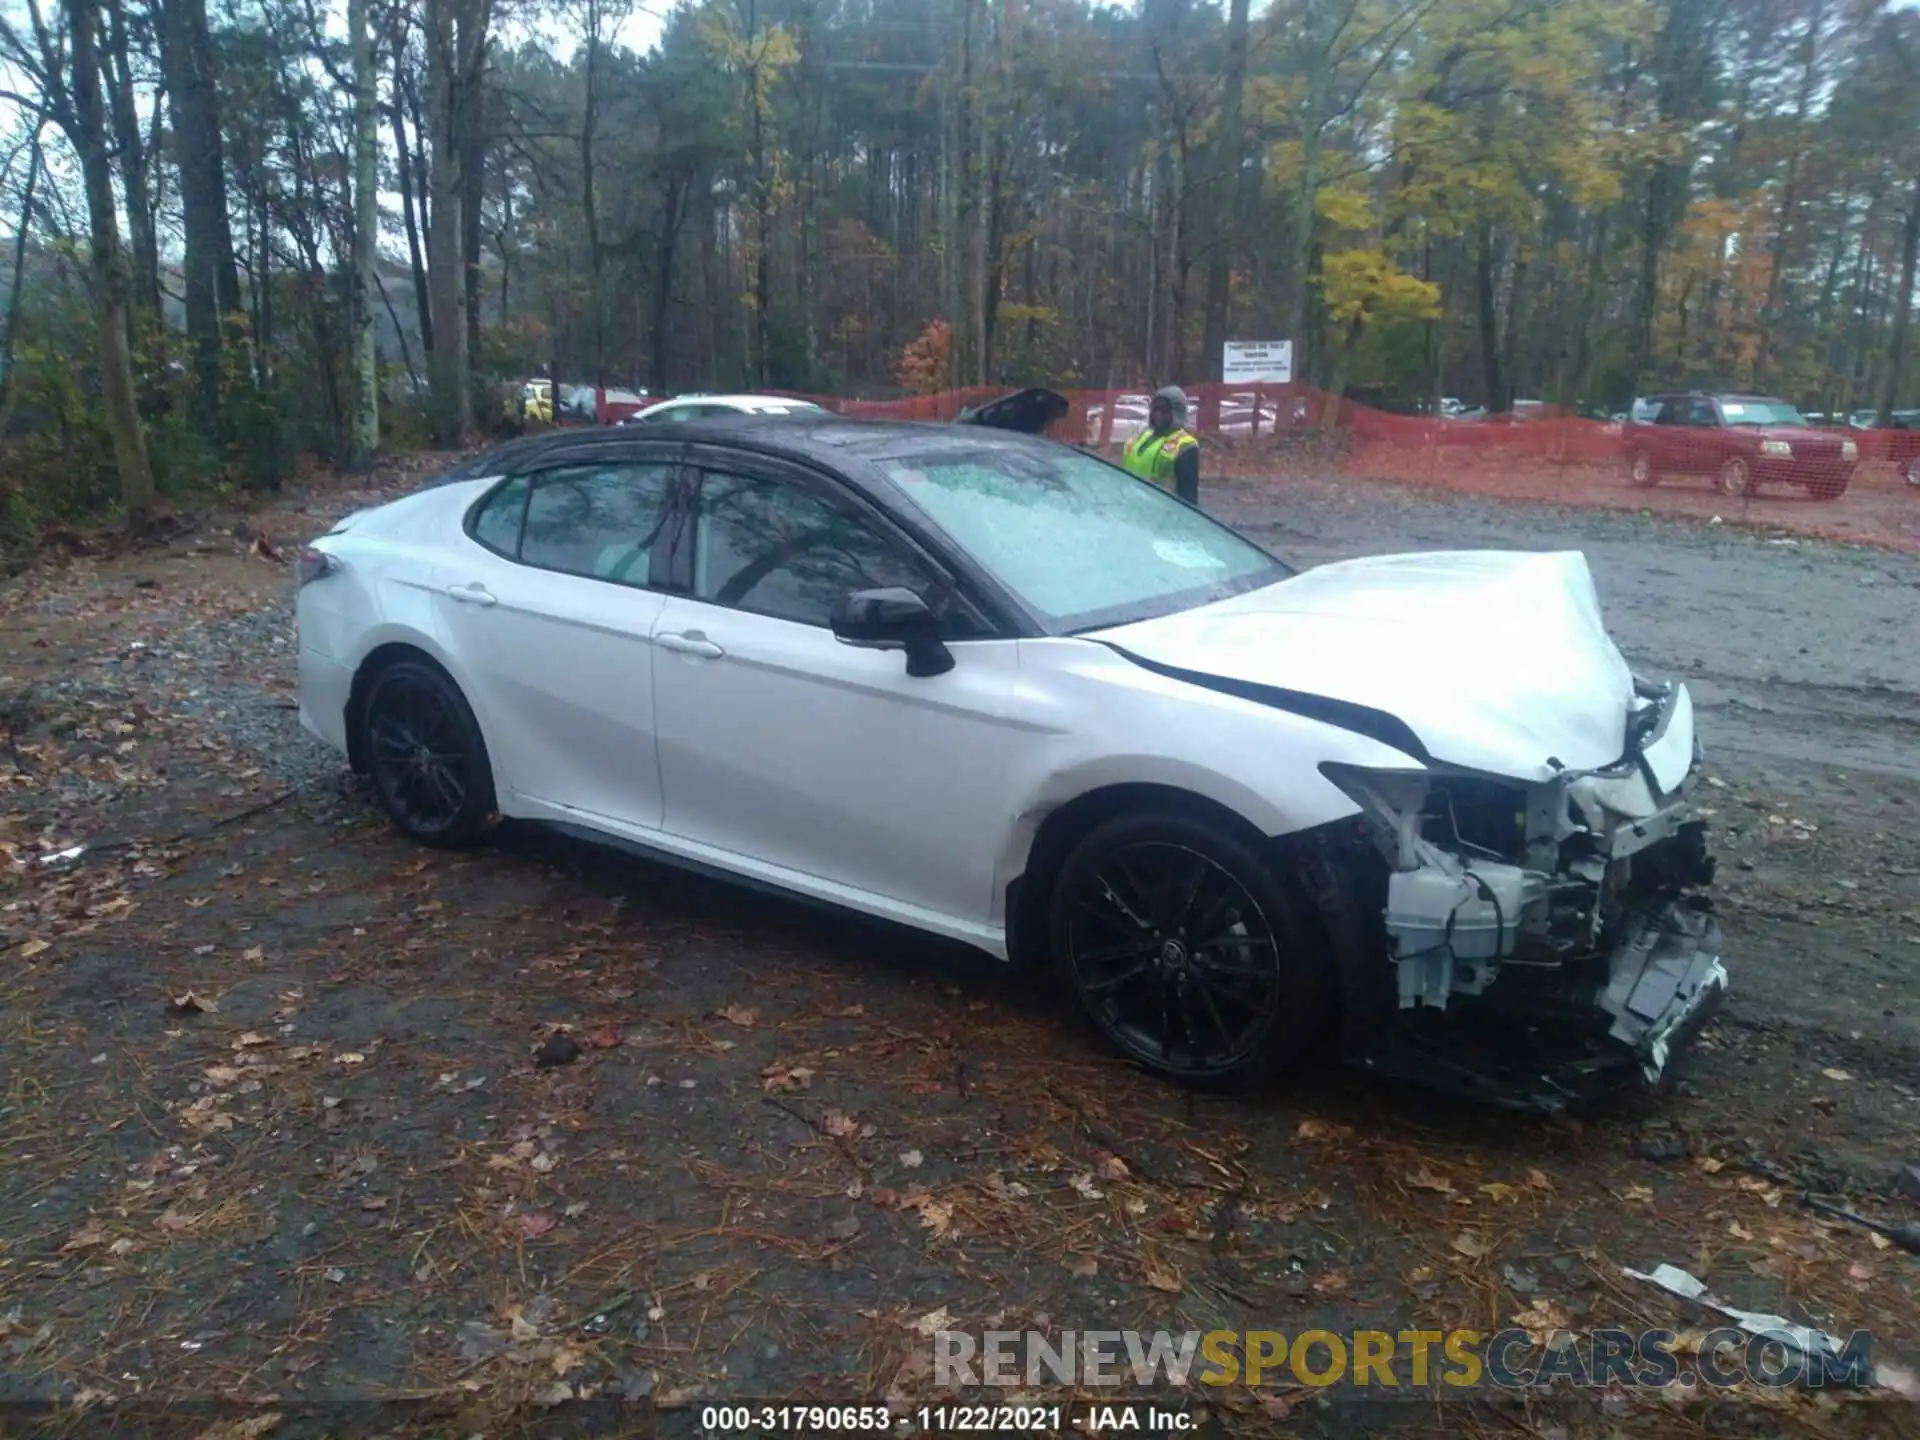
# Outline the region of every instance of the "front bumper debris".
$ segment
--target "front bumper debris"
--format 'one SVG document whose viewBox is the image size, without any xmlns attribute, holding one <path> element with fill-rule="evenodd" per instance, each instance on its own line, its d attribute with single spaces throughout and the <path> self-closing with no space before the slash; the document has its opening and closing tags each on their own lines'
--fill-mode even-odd
<svg viewBox="0 0 1920 1440">
<path fill-rule="evenodd" d="M 1721 928 L 1707 911 L 1675 904 L 1656 917 L 1642 917 L 1626 944 L 1611 957 L 1609 982 L 1598 998 L 1599 1007 L 1614 1019 L 1607 1036 L 1633 1052 L 1649 1085 L 1661 1082 L 1674 1048 L 1692 1035 L 1724 996 L 1729 980 L 1721 956 Z"/>
<path fill-rule="evenodd" d="M 1436 768 L 1420 773 L 1329 774 L 1361 803 L 1379 877 L 1374 933 L 1384 940 L 1384 961 L 1364 959 L 1358 987 L 1372 992 L 1363 1024 L 1347 1030 L 1347 1054 L 1365 1067 L 1511 1108 L 1556 1111 L 1622 1085 L 1661 1088 L 1676 1056 L 1716 1008 L 1729 986 L 1720 929 L 1701 890 L 1714 879 L 1704 817 L 1690 801 L 1699 757 L 1686 687 L 1645 688 L 1629 723 L 1628 754 L 1616 765 L 1529 785 Z"/>
</svg>

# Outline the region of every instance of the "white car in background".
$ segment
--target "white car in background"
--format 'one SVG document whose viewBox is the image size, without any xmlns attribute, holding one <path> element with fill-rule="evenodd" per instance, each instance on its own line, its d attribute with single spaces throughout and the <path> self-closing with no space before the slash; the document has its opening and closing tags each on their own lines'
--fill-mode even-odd
<svg viewBox="0 0 1920 1440">
<path fill-rule="evenodd" d="M 1080 1012 L 1116 1050 L 1162 1075 L 1190 1082 L 1244 1081 L 1310 1056 L 1324 1038 L 1349 1061 L 1526 1108 L 1556 1108 L 1610 1076 L 1653 1081 L 1724 986 L 1703 817 L 1693 801 L 1699 758 L 1688 687 L 1637 678 L 1609 636 L 1583 555 L 1486 551 L 1376 556 L 1298 570 L 1193 507 L 1098 457 L 1034 435 L 1069 410 L 1060 394 L 1029 390 L 945 424 L 860 421 L 816 413 L 547 433 L 464 462 L 430 488 L 344 520 L 299 556 L 300 721 L 363 772 L 397 829 L 428 845 L 474 844 L 506 816 L 880 917 L 1011 960 L 1051 962 Z"/>
<path fill-rule="evenodd" d="M 825 414 L 823 407 L 811 402 L 784 396 L 752 394 L 687 394 L 651 405 L 619 421 L 620 426 L 647 425 L 687 421 L 737 415 L 792 415 Z"/>
</svg>

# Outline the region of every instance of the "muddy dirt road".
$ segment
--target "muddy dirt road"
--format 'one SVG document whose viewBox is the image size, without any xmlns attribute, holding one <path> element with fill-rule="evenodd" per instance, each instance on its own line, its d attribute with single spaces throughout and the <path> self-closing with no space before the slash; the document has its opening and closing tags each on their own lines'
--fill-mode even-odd
<svg viewBox="0 0 1920 1440">
<path fill-rule="evenodd" d="M 1637 667 L 1687 677 L 1703 703 L 1733 994 L 1668 1099 L 1582 1120 L 1514 1120 L 1341 1074 L 1256 1102 L 1198 1098 L 1134 1075 L 1091 1046 L 1038 994 L 963 953 L 531 833 L 466 858 L 425 853 L 398 841 L 293 722 L 285 572 L 222 534 L 149 557 L 26 575 L 0 589 L 0 698 L 10 697 L 0 809 L 0 1081 L 0 1400 L 86 1398 L 98 1416 L 185 1398 L 281 1416 L 277 1433 L 505 1433 L 531 1425 L 691 1433 L 703 1399 L 927 1399 L 928 1328 L 1410 1328 L 1659 1324 L 1698 1331 L 1702 1321 L 1620 1273 L 1672 1262 L 1741 1303 L 1837 1331 L 1872 1330 L 1877 1358 L 1920 1356 L 1915 1259 L 1798 1207 L 1799 1185 L 1839 1191 L 1878 1215 L 1920 1219 L 1900 1172 L 1920 1156 L 1920 567 L 1911 558 L 1620 516 L 1463 502 L 1309 483 L 1222 489 L 1216 510 L 1298 560 L 1463 544 L 1584 549 L 1619 637 Z M 1570 1393 L 1449 1405 L 1333 1403 L 1237 1388 L 1200 1397 L 1221 1433 L 1672 1434 L 1705 1422 L 1837 1434 L 1912 1433 L 1904 1403 L 1779 1394 Z M 259 522 L 284 540 L 359 501 L 336 495 Z M 532 1060 L 558 1026 L 579 1049 L 566 1065 Z M 40 865 L 44 851 L 106 840 L 74 865 Z"/>
</svg>

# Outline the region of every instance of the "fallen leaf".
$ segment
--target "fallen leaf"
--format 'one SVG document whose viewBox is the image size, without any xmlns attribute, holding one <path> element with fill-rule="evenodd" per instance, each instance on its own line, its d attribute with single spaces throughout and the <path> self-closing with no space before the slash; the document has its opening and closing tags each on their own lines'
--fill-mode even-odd
<svg viewBox="0 0 1920 1440">
<path fill-rule="evenodd" d="M 1131 1173 L 1125 1162 L 1120 1156 L 1108 1153 L 1102 1156 L 1096 1168 L 1096 1172 L 1101 1180 L 1116 1181 L 1129 1178 Z"/>
<path fill-rule="evenodd" d="M 1737 1221 L 1731 1221 L 1728 1226 L 1728 1232 L 1731 1237 L 1739 1240 L 1748 1241 L 1754 1239 L 1754 1235 Z"/>
<path fill-rule="evenodd" d="M 1725 1161 L 1709 1156 L 1701 1156 L 1696 1159 L 1695 1164 L 1703 1173 L 1714 1174 L 1724 1169 Z"/>
<path fill-rule="evenodd" d="M 1571 1324 L 1570 1318 L 1563 1309 L 1544 1299 L 1535 1299 L 1527 1308 L 1514 1315 L 1511 1323 L 1525 1330 L 1533 1346 L 1546 1347 L 1556 1333 L 1568 1330 Z"/>
<path fill-rule="evenodd" d="M 758 1018 L 757 1008 L 730 1005 L 719 1009 L 716 1013 L 723 1019 L 742 1028 L 752 1028 L 756 1025 Z"/>
<path fill-rule="evenodd" d="M 194 991 L 189 990 L 179 995 L 171 997 L 168 1006 L 169 1013 L 176 1015 L 207 1014 L 218 1013 L 217 1003 L 212 1000 L 198 996 Z"/>
<path fill-rule="evenodd" d="M 555 1381 L 553 1384 L 535 1393 L 531 1402 L 543 1408 L 550 1408 L 567 1402 L 575 1397 L 573 1387 L 565 1381 Z"/>
<path fill-rule="evenodd" d="M 223 1065 L 214 1065 L 205 1068 L 202 1073 L 208 1081 L 217 1085 L 231 1084 L 239 1080 L 243 1073 L 239 1068 Z"/>
<path fill-rule="evenodd" d="M 1848 1274 L 1850 1278 L 1858 1282 L 1866 1282 L 1872 1280 L 1877 1272 L 1871 1267 L 1861 1262 L 1856 1261 L 1849 1266 Z"/>
<path fill-rule="evenodd" d="M 242 1034 L 231 1043 L 231 1049 L 240 1050 L 268 1047 L 274 1043 L 270 1037 L 251 1031 Z"/>
<path fill-rule="evenodd" d="M 17 955 L 21 958 L 29 958 L 44 952 L 50 948 L 50 942 L 37 937 L 23 942 L 18 949 Z"/>
<path fill-rule="evenodd" d="M 1840 1082 L 1847 1082 L 1853 1079 L 1849 1072 L 1838 1068 L 1829 1067 L 1822 1069 L 1821 1074 L 1828 1079 Z"/>
<path fill-rule="evenodd" d="M 590 1207 L 589 1202 L 583 1201 L 568 1203 L 563 1209 L 562 1213 L 565 1218 L 574 1219 L 586 1214 Z"/>
<path fill-rule="evenodd" d="M 822 1130 L 828 1135 L 835 1138 L 844 1138 L 856 1134 L 860 1127 L 858 1121 L 842 1112 L 835 1110 L 828 1110 L 824 1115 L 821 1124 Z"/>
<path fill-rule="evenodd" d="M 815 1072 L 810 1066 L 789 1066 L 777 1063 L 766 1067 L 761 1072 L 764 1091 L 768 1093 L 803 1090 L 809 1088 Z"/>
<path fill-rule="evenodd" d="M 199 1222 L 200 1216 L 185 1214 L 170 1206 L 157 1219 L 155 1223 L 159 1228 L 174 1233 L 183 1233 L 192 1229 Z"/>
<path fill-rule="evenodd" d="M 1552 1180 L 1540 1169 L 1535 1168 L 1529 1170 L 1525 1183 L 1527 1188 L 1543 1191 L 1552 1191 L 1554 1187 Z"/>
<path fill-rule="evenodd" d="M 528 1162 L 529 1166 L 537 1172 L 543 1174 L 550 1173 L 556 1168 L 557 1160 L 553 1153 L 543 1150 L 531 1157 Z"/>
<path fill-rule="evenodd" d="M 923 1154 L 917 1149 L 913 1149 L 901 1153 L 898 1158 L 900 1163 L 907 1168 L 919 1168 L 923 1162 Z"/>
<path fill-rule="evenodd" d="M 1484 1242 L 1470 1232 L 1463 1231 L 1455 1237 L 1451 1243 L 1452 1249 L 1461 1254 L 1470 1258 L 1481 1258 L 1487 1254 L 1487 1248 Z"/>
<path fill-rule="evenodd" d="M 1335 1138 L 1340 1128 L 1317 1118 L 1300 1121 L 1295 1133 L 1297 1138 L 1305 1140 L 1321 1140 Z"/>
<path fill-rule="evenodd" d="M 1183 1283 L 1178 1271 L 1167 1267 L 1157 1260 L 1149 1259 L 1143 1263 L 1142 1277 L 1148 1285 L 1155 1289 L 1170 1293 L 1180 1293 L 1183 1288 Z"/>
<path fill-rule="evenodd" d="M 1497 1203 L 1512 1202 L 1517 1200 L 1517 1191 L 1512 1185 L 1500 1182 L 1483 1183 L 1478 1187 L 1479 1191 Z"/>
<path fill-rule="evenodd" d="M 952 1216 L 952 1206 L 946 1203 L 928 1200 L 917 1207 L 922 1225 L 935 1233 L 936 1237 L 944 1237 L 950 1227 Z"/>
<path fill-rule="evenodd" d="M 1654 1192 L 1650 1187 L 1638 1184 L 1629 1184 L 1619 1198 L 1628 1203 L 1647 1203 L 1653 1200 Z"/>
<path fill-rule="evenodd" d="M 608 1049 L 620 1046 L 624 1038 L 618 1027 L 608 1024 L 588 1033 L 583 1039 L 588 1048 Z"/>
<path fill-rule="evenodd" d="M 1346 1291 L 1349 1283 L 1347 1275 L 1340 1271 L 1332 1271 L 1315 1278 L 1311 1283 L 1311 1288 L 1316 1294 L 1327 1295 L 1340 1295 Z"/>
<path fill-rule="evenodd" d="M 1892 1247 L 1893 1241 L 1888 1237 L 1878 1232 L 1869 1232 L 1868 1239 L 1874 1249 L 1883 1251 Z"/>
<path fill-rule="evenodd" d="M 930 1337 L 939 1332 L 949 1329 L 951 1325 L 951 1317 L 947 1307 L 943 1306 L 919 1316 L 913 1323 L 912 1328 L 923 1337 Z"/>
<path fill-rule="evenodd" d="M 1422 1265 L 1414 1267 L 1407 1272 L 1403 1278 L 1410 1284 L 1420 1284 L 1433 1280 L 1435 1272 L 1431 1267 Z"/>
<path fill-rule="evenodd" d="M 364 1211 L 378 1211 L 386 1209 L 390 1202 L 389 1197 L 381 1196 L 368 1196 L 362 1200 L 360 1208 Z"/>
<path fill-rule="evenodd" d="M 1065 1267 L 1069 1274 L 1082 1278 L 1090 1278 L 1097 1275 L 1099 1266 L 1096 1257 L 1089 1255 L 1075 1256 Z"/>
<path fill-rule="evenodd" d="M 1090 1173 L 1084 1173 L 1077 1176 L 1070 1182 L 1071 1188 L 1087 1199 L 1098 1199 L 1103 1198 L 1104 1192 L 1098 1189 L 1094 1182 L 1094 1176 Z"/>
<path fill-rule="evenodd" d="M 1434 1173 L 1427 1166 L 1423 1165 L 1407 1178 L 1407 1183 L 1413 1188 L 1445 1195 L 1452 1195 L 1456 1192 L 1453 1183 L 1445 1177 Z"/>
<path fill-rule="evenodd" d="M 336 1063 L 345 1066 L 359 1065 L 365 1062 L 366 1056 L 359 1052 L 344 1052 L 335 1057 Z"/>
<path fill-rule="evenodd" d="M 98 1220 L 89 1219 L 60 1246 L 61 1254 L 76 1253 L 109 1245 L 111 1239 L 100 1226 Z"/>
<path fill-rule="evenodd" d="M 538 1238 L 547 1234 L 556 1228 L 558 1221 L 549 1211 L 531 1211 L 520 1216 L 520 1228 L 525 1238 Z"/>
<path fill-rule="evenodd" d="M 1284 1420 L 1290 1417 L 1300 1400 L 1306 1392 L 1302 1391 L 1290 1391 L 1278 1393 L 1262 1392 L 1259 1396 L 1259 1403 L 1262 1411 L 1267 1418 L 1274 1420 Z"/>
</svg>

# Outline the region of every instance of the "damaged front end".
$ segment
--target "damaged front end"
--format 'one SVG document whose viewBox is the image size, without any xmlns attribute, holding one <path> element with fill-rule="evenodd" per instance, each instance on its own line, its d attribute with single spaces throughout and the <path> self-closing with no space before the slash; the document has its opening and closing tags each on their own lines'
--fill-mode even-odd
<svg viewBox="0 0 1920 1440">
<path fill-rule="evenodd" d="M 1384 930 L 1385 956 L 1349 978 L 1349 1051 L 1362 1065 L 1518 1108 L 1556 1110 L 1620 1081 L 1660 1085 L 1676 1051 L 1726 991 L 1720 931 L 1701 889 L 1711 883 L 1714 866 L 1692 797 L 1698 750 L 1688 689 L 1637 682 L 1623 759 L 1603 769 L 1573 772 L 1550 760 L 1553 778 L 1536 785 L 1435 764 L 1424 770 L 1382 771 L 1327 765 L 1324 773 L 1361 806 L 1366 843 L 1385 867 L 1368 901 L 1375 938 Z"/>
</svg>

